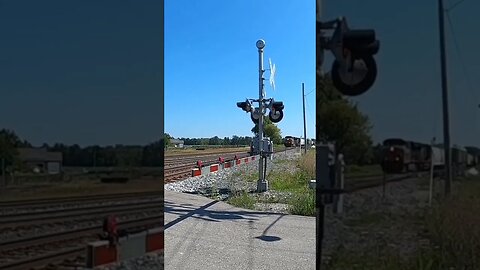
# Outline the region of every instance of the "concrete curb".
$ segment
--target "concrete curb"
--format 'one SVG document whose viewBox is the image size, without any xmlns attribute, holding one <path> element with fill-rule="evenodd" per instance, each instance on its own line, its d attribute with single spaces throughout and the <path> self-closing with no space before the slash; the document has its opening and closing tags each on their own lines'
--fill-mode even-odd
<svg viewBox="0 0 480 270">
<path fill-rule="evenodd" d="M 162 251 L 164 248 L 164 233 L 163 228 L 156 228 L 152 229 L 120 238 L 118 246 L 110 246 L 108 241 L 97 241 L 89 243 L 86 250 L 87 253 L 86 268 L 92 268 L 103 265 L 111 264 L 119 261 L 123 261 L 131 258 L 140 257 L 151 252 Z"/>
<path fill-rule="evenodd" d="M 192 169 L 192 174 L 190 176 L 195 177 L 203 175 L 208 175 L 208 174 L 217 172 L 221 170 L 227 169 L 244 164 L 249 164 L 247 163 L 257 160 L 258 156 L 257 154 L 256 156 L 252 156 L 239 159 L 226 162 L 222 164 L 213 164 L 209 166 L 202 167 L 201 169 L 198 168 Z"/>
</svg>

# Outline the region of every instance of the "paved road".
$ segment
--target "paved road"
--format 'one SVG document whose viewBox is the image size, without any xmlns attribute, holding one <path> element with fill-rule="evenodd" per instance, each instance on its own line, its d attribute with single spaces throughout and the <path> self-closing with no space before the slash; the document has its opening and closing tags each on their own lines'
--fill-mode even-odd
<svg viewBox="0 0 480 270">
<path fill-rule="evenodd" d="M 169 191 L 165 191 L 165 269 L 169 270 L 194 269 L 240 269 L 248 270 L 277 269 L 297 269 L 302 270 L 315 269 L 315 218 L 290 215 L 275 214 L 242 209 L 234 207 L 222 202 L 216 201 L 200 196 Z"/>
</svg>

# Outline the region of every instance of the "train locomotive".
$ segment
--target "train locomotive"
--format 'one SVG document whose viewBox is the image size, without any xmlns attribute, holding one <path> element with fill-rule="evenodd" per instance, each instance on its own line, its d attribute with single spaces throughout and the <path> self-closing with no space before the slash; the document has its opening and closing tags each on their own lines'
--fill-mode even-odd
<svg viewBox="0 0 480 270">
<path fill-rule="evenodd" d="M 445 164 L 444 151 L 442 146 L 432 146 L 428 144 L 404 140 L 399 138 L 390 138 L 385 140 L 384 139 L 382 150 L 382 163 L 381 163 L 383 171 L 387 173 L 399 173 L 419 171 L 429 171 L 433 163 L 434 169 L 442 169 Z M 454 146 L 451 148 L 452 162 L 452 166 L 454 170 L 463 170 L 470 167 L 477 166 L 479 159 L 479 155 L 474 153 L 470 153 L 464 148 L 458 146 Z"/>
<path fill-rule="evenodd" d="M 287 147 L 293 147 L 297 146 L 296 138 L 291 136 L 286 136 L 284 139 L 284 145 Z"/>
<path fill-rule="evenodd" d="M 300 147 L 304 148 L 306 143 L 308 143 L 308 145 L 312 145 L 312 141 L 311 140 L 307 140 L 307 141 L 303 138 L 296 137 L 292 136 L 286 136 L 283 140 L 283 145 L 284 143 L 285 147 Z"/>
</svg>

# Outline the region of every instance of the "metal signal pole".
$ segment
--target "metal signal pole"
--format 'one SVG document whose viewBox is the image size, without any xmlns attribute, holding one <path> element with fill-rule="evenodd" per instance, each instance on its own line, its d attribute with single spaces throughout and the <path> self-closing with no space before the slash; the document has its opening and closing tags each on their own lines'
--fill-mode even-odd
<svg viewBox="0 0 480 270">
<path fill-rule="evenodd" d="M 447 79 L 446 58 L 445 39 L 444 26 L 444 13 L 443 0 L 439 0 L 438 3 L 439 23 L 440 45 L 441 68 L 442 92 L 443 105 L 444 143 L 444 152 L 446 165 L 445 194 L 447 196 L 450 194 L 452 177 L 451 162 L 450 136 L 449 127 L 449 121 L 448 98 L 448 84 Z"/>
<path fill-rule="evenodd" d="M 257 192 L 263 192 L 268 190 L 268 185 L 264 176 L 264 160 L 263 151 L 264 153 L 263 144 L 263 128 L 264 108 L 263 104 L 264 100 L 264 85 L 263 81 L 264 81 L 263 75 L 264 71 L 263 66 L 263 49 L 265 45 L 263 42 L 259 47 L 258 43 L 257 45 L 259 56 L 259 107 L 260 115 L 258 123 L 258 141 L 259 145 L 258 149 L 260 154 L 259 163 L 259 179 L 257 185 Z"/>
<path fill-rule="evenodd" d="M 304 152 L 306 155 L 307 150 L 307 146 L 306 129 L 306 124 L 305 107 L 305 98 L 304 87 L 304 83 L 302 83 L 302 89 L 303 105 L 303 114 L 304 130 L 304 140 L 305 148 Z"/>
</svg>

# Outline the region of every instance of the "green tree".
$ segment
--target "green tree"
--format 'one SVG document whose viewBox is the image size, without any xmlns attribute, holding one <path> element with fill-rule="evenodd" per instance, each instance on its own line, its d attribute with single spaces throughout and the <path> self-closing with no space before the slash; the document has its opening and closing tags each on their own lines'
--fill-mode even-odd
<svg viewBox="0 0 480 270">
<path fill-rule="evenodd" d="M 163 167 L 164 163 L 164 148 L 161 146 L 164 146 L 161 141 L 160 139 L 159 141 L 151 143 L 143 148 L 142 162 L 142 166 L 158 166 Z"/>
<path fill-rule="evenodd" d="M 0 132 L 0 174 L 4 173 L 3 172 L 2 163 L 3 158 L 5 167 L 6 171 L 9 168 L 19 169 L 21 165 L 18 155 L 18 147 L 27 147 L 31 144 L 26 141 L 22 141 L 15 132 L 7 129 L 2 129 Z"/>
<path fill-rule="evenodd" d="M 220 145 L 221 143 L 221 139 L 217 136 L 213 136 L 215 137 L 210 138 L 208 144 L 211 145 Z"/>
<path fill-rule="evenodd" d="M 231 141 L 229 137 L 224 137 L 223 142 L 224 145 L 230 145 L 231 143 Z"/>
<path fill-rule="evenodd" d="M 163 137 L 164 143 L 165 148 L 166 148 L 171 145 L 171 139 L 174 137 L 171 137 L 168 133 L 164 133 L 164 139 Z"/>
<path fill-rule="evenodd" d="M 268 117 L 264 117 L 264 123 L 263 121 L 264 131 L 264 135 L 265 137 L 269 137 L 274 143 L 275 144 L 281 144 L 282 142 L 282 138 L 281 131 Z M 258 124 L 255 124 L 251 131 L 257 136 L 258 134 Z"/>
<path fill-rule="evenodd" d="M 361 164 L 369 162 L 373 158 L 372 143 L 370 133 L 372 126 L 368 117 L 360 112 L 357 105 L 340 94 L 334 87 L 329 77 L 322 80 L 317 80 L 317 89 L 322 89 L 317 96 L 317 139 L 335 143 L 336 152 L 344 154 L 347 163 Z"/>
</svg>

